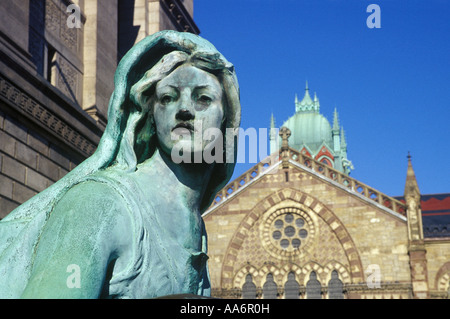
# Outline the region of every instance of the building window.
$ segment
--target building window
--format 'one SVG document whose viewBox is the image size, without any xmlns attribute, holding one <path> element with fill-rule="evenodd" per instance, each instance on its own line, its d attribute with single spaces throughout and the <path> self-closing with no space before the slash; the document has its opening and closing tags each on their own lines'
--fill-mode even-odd
<svg viewBox="0 0 450 319">
<path fill-rule="evenodd" d="M 304 239 L 308 236 L 308 232 L 305 228 L 305 221 L 302 217 L 295 216 L 295 218 L 293 214 L 285 214 L 276 219 L 274 223 L 274 229 L 275 229 L 272 233 L 272 238 L 277 241 L 282 249 L 288 249 L 291 245 L 294 250 L 300 248 L 303 239 Z"/>
<path fill-rule="evenodd" d="M 44 66 L 45 62 L 44 58 L 45 36 L 45 1 L 41 0 L 36 0 L 32 1 L 28 1 L 29 5 L 29 24 L 28 49 L 31 56 L 31 61 L 36 65 L 36 69 L 39 75 L 45 76 L 44 71 Z"/>
<path fill-rule="evenodd" d="M 284 287 L 285 295 L 285 299 L 298 299 L 299 297 L 299 290 L 300 286 L 298 282 L 296 281 L 294 272 L 290 272 L 288 275 L 288 279 Z"/>
<path fill-rule="evenodd" d="M 56 50 L 51 46 L 47 44 L 47 57 L 45 67 L 46 68 L 45 72 L 45 76 L 48 82 L 49 82 L 54 86 L 56 86 L 56 74 L 57 70 L 56 57 Z"/>
<path fill-rule="evenodd" d="M 335 270 L 332 271 L 330 280 L 328 283 L 328 293 L 329 299 L 344 299 L 343 288 L 343 284 L 341 280 L 339 278 L 338 272 Z"/>
<path fill-rule="evenodd" d="M 320 160 L 320 162 L 327 165 L 331 167 L 333 167 L 332 161 L 328 158 L 326 157 L 322 157 Z"/>
<path fill-rule="evenodd" d="M 311 217 L 301 209 L 293 207 L 283 207 L 269 214 L 265 214 L 262 227 L 262 244 L 266 251 L 274 257 L 286 259 L 295 258 L 295 256 L 302 256 L 306 253 L 312 251 L 316 230 L 315 224 Z"/>
<path fill-rule="evenodd" d="M 319 281 L 317 280 L 317 276 L 315 272 L 313 270 L 310 275 L 309 280 L 306 285 L 306 295 L 307 299 L 321 299 L 321 285 Z"/>
<path fill-rule="evenodd" d="M 245 299 L 256 299 L 256 286 L 253 282 L 252 276 L 251 274 L 247 274 L 244 285 L 243 284 L 242 291 L 242 298 Z"/>
<path fill-rule="evenodd" d="M 276 299 L 277 297 L 277 286 L 275 282 L 274 281 L 273 276 L 270 272 L 266 277 L 266 281 L 264 285 L 263 286 L 263 298 L 266 299 Z"/>
</svg>

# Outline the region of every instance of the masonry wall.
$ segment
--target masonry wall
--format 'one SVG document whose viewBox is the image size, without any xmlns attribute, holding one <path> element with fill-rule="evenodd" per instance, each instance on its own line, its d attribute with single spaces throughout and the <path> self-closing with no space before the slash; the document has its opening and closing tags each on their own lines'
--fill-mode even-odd
<svg viewBox="0 0 450 319">
<path fill-rule="evenodd" d="M 427 239 L 425 242 L 428 276 L 428 285 L 430 292 L 430 298 L 440 298 L 445 299 L 450 298 L 450 239 L 445 240 Z"/>
<path fill-rule="evenodd" d="M 323 179 L 318 174 L 290 166 L 287 182 L 285 172 L 279 168 L 277 173 L 263 176 L 204 217 L 209 239 L 209 264 L 213 289 L 218 296 L 238 296 L 246 271 L 253 274 L 255 284 L 261 291 L 267 273 L 272 269 L 276 274 L 274 279 L 280 289 L 278 298 L 283 298 L 282 288 L 286 280 L 287 272 L 292 271 L 296 272 L 298 281 L 304 287 L 311 271 L 316 271 L 323 290 L 323 298 L 327 298 L 326 287 L 333 267 L 337 268 L 346 287 L 346 298 L 409 298 L 411 293 L 407 230 L 405 218 L 394 214 L 351 191 Z M 315 215 L 316 235 L 313 244 L 309 243 L 308 251 L 291 258 L 278 258 L 262 244 L 261 231 L 266 212 L 276 206 L 281 206 L 292 207 L 297 206 L 310 215 Z M 379 288 L 369 288 L 367 283 L 375 269 L 379 269 L 380 278 Z"/>
<path fill-rule="evenodd" d="M 41 134 L 31 128 L 27 127 L 15 119 L 1 111 L 0 113 L 0 150 L 0 218 L 4 217 L 11 211 L 19 205 L 46 188 L 61 178 L 77 165 L 81 158 L 72 151 L 63 149 L 55 143 L 51 142 Z"/>
<path fill-rule="evenodd" d="M 40 1 L 17 0 L 0 2 L 0 180 L 0 218 L 4 217 L 12 210 L 65 175 L 80 162 L 94 152 L 101 134 L 101 129 L 94 120 L 81 109 L 81 93 L 83 68 L 82 57 L 83 29 L 71 29 L 67 27 L 66 20 L 69 15 L 66 10 L 71 1 L 50 0 Z"/>
</svg>

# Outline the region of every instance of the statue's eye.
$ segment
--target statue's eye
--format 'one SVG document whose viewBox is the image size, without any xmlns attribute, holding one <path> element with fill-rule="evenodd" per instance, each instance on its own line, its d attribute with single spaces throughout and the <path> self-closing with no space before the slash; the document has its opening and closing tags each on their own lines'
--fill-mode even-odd
<svg viewBox="0 0 450 319">
<path fill-rule="evenodd" d="M 210 96 L 203 94 L 202 94 L 198 96 L 197 101 L 201 103 L 206 105 L 210 105 L 211 101 L 212 103 L 212 98 Z"/>
<path fill-rule="evenodd" d="M 170 95 L 166 95 L 168 94 L 164 95 L 163 95 L 160 100 L 161 104 L 166 105 L 174 101 L 174 98 Z"/>
</svg>

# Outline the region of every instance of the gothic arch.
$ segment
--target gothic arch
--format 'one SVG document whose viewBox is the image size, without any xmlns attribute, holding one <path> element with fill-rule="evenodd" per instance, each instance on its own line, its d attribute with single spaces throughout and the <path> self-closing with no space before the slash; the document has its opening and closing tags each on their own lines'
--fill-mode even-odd
<svg viewBox="0 0 450 319">
<path fill-rule="evenodd" d="M 449 288 L 450 290 L 450 262 L 448 262 L 441 266 L 441 267 L 437 273 L 435 279 L 435 286 L 438 291 L 448 291 Z"/>
<path fill-rule="evenodd" d="M 274 280 L 278 285 L 282 286 L 288 279 L 288 275 L 291 271 L 295 274 L 297 281 L 299 278 L 303 278 L 302 272 L 302 268 L 296 264 L 292 263 L 283 265 L 280 269 L 273 265 L 265 265 L 258 270 L 253 265 L 247 265 L 241 268 L 236 274 L 233 280 L 233 288 L 240 288 L 244 284 L 246 275 L 251 274 L 253 279 L 255 283 L 258 287 L 262 287 L 266 278 L 267 274 L 272 273 L 274 276 Z"/>
<path fill-rule="evenodd" d="M 297 281 L 299 282 L 299 279 L 302 273 L 302 268 L 296 264 L 294 263 L 290 263 L 285 265 L 280 269 L 280 273 L 282 278 L 282 283 L 284 284 L 288 280 L 288 276 L 290 272 L 293 272 L 295 275 Z"/>
<path fill-rule="evenodd" d="M 330 261 L 324 268 L 325 275 L 324 277 L 326 285 L 331 279 L 331 275 L 334 270 L 336 270 L 337 271 L 339 275 L 339 279 L 345 284 L 350 284 L 351 282 L 350 274 L 349 273 L 345 266 L 340 263 L 336 261 Z"/>
<path fill-rule="evenodd" d="M 317 280 L 322 284 L 320 285 L 325 285 L 325 282 L 323 278 L 322 278 L 324 270 L 322 266 L 321 266 L 315 262 L 311 261 L 310 261 L 302 267 L 302 272 L 303 276 L 301 277 L 299 282 L 305 287 L 310 278 L 310 273 L 315 272 L 317 276 Z"/>
<path fill-rule="evenodd" d="M 268 265 L 264 265 L 260 270 L 259 272 L 260 276 L 260 286 L 262 287 L 265 281 L 268 274 L 271 273 L 276 284 L 279 285 L 280 285 L 280 273 L 279 269 L 275 265 L 269 264 Z"/>
<path fill-rule="evenodd" d="M 322 203 L 312 196 L 295 189 L 290 188 L 286 188 L 273 193 L 257 203 L 243 219 L 237 228 L 232 238 L 225 254 L 222 266 L 221 279 L 221 284 L 223 288 L 233 288 L 235 275 L 234 263 L 245 239 L 249 231 L 260 217 L 267 211 L 276 205 L 289 200 L 295 202 L 311 211 L 316 216 L 322 219 L 334 232 L 346 255 L 350 266 L 349 273 L 349 277 L 347 281 L 355 283 L 364 282 L 363 267 L 356 247 L 350 235 L 344 225 L 335 214 Z"/>
<path fill-rule="evenodd" d="M 260 280 L 258 270 L 254 267 L 250 265 L 249 265 L 242 267 L 236 274 L 233 281 L 233 287 L 243 288 L 242 287 L 245 281 L 247 274 L 251 274 L 253 279 L 253 281 L 256 285 L 258 288 Z"/>
</svg>

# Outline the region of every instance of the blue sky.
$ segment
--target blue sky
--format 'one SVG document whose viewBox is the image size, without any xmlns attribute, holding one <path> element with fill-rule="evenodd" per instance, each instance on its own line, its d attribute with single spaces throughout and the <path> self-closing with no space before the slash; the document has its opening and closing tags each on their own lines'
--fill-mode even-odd
<svg viewBox="0 0 450 319">
<path fill-rule="evenodd" d="M 406 153 L 411 152 L 413 164 L 421 193 L 426 194 L 450 192 L 450 151 L 449 147 L 450 131 L 450 2 L 443 0 L 414 1 L 314 0 L 194 0 L 194 19 L 201 31 L 200 35 L 213 43 L 236 68 L 241 90 L 242 129 L 268 127 L 272 111 L 278 126 L 294 114 L 294 96 L 303 97 L 306 79 L 311 93 L 317 92 L 323 114 L 331 123 L 334 107 L 338 109 L 340 121 L 346 132 L 349 158 L 356 167 L 351 176 L 391 196 L 403 195 L 407 164 Z M 369 29 L 366 24 L 367 6 L 372 3 L 378 4 L 381 10 L 381 29 Z M 233 178 L 237 177 L 255 164 L 237 164 Z"/>
</svg>

